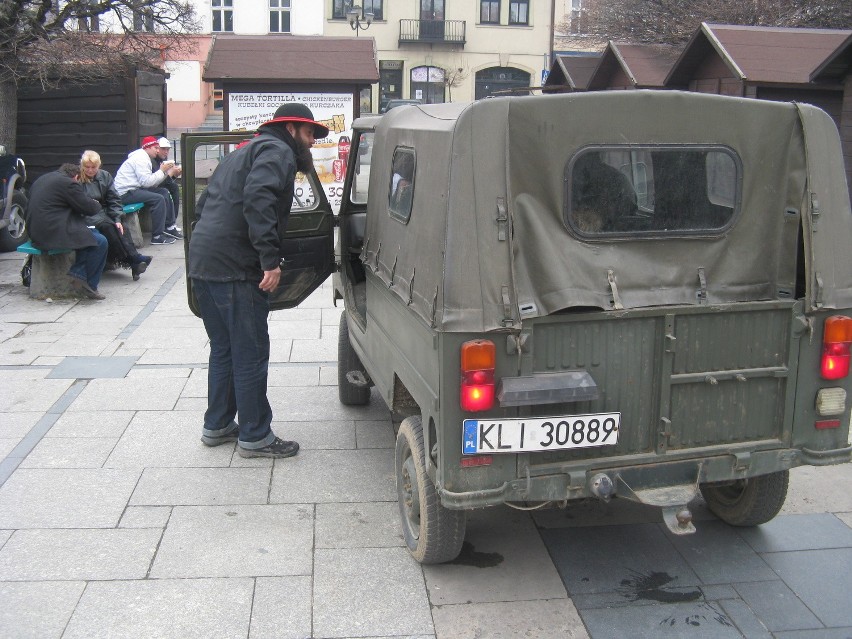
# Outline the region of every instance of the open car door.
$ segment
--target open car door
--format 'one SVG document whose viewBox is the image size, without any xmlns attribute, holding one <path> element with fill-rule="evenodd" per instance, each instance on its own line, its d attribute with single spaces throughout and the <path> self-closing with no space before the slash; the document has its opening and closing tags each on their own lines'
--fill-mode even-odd
<svg viewBox="0 0 852 639">
<path fill-rule="evenodd" d="M 297 174 L 293 204 L 288 222 L 285 241 L 282 251 L 284 262 L 279 288 L 270 296 L 271 311 L 295 307 L 311 294 L 335 269 L 334 238 L 335 217 L 316 173 L 312 170 L 310 175 Z M 253 137 L 254 131 L 184 133 L 181 138 L 181 157 L 184 181 L 182 199 L 185 260 L 188 270 L 188 252 L 190 239 L 196 220 L 196 205 L 207 184 L 210 177 L 220 161 L 240 143 Z M 199 317 L 199 308 L 191 287 L 191 280 L 187 277 L 187 296 L 190 309 Z"/>
</svg>

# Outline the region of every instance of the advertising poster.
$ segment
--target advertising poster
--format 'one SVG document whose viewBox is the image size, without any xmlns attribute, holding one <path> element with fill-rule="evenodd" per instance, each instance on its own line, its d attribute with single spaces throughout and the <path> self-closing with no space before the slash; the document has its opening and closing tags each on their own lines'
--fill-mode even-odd
<svg viewBox="0 0 852 639">
<path fill-rule="evenodd" d="M 312 153 L 317 174 L 326 191 L 326 195 L 336 214 L 339 210 L 350 145 L 352 124 L 354 116 L 354 101 L 352 93 L 280 93 L 253 92 L 251 93 L 229 93 L 228 129 L 232 131 L 251 130 L 272 119 L 277 108 L 287 102 L 302 102 L 310 108 L 316 120 L 330 129 L 329 137 L 316 140 Z M 310 194 L 300 193 L 306 184 L 300 185 L 297 178 L 296 195 L 304 201 L 311 199 Z"/>
</svg>

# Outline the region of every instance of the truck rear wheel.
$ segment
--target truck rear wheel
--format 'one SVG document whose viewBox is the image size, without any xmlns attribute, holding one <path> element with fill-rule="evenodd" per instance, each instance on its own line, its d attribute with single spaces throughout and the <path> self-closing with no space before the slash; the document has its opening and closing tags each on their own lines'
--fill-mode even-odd
<svg viewBox="0 0 852 639">
<path fill-rule="evenodd" d="M 347 374 L 353 371 L 359 371 L 363 373 L 363 365 L 351 345 L 346 314 L 342 312 L 339 327 L 338 352 L 338 377 L 339 399 L 343 405 L 367 405 L 370 398 L 370 387 L 367 382 L 366 375 L 362 375 L 365 385 L 356 385 L 347 378 Z"/>
<path fill-rule="evenodd" d="M 423 564 L 436 564 L 453 560 L 459 555 L 464 540 L 466 521 L 465 511 L 445 509 L 441 504 L 436 489 L 426 471 L 421 417 L 411 416 L 402 421 L 398 432 L 396 446 L 396 476 L 398 499 L 404 537 L 410 552 L 417 561 Z"/>
<path fill-rule="evenodd" d="M 786 498 L 789 480 L 789 471 L 786 470 L 746 479 L 715 484 L 701 484 L 700 489 L 710 510 L 722 520 L 731 525 L 738 526 L 756 526 L 767 522 L 774 518 L 782 508 Z"/>
</svg>

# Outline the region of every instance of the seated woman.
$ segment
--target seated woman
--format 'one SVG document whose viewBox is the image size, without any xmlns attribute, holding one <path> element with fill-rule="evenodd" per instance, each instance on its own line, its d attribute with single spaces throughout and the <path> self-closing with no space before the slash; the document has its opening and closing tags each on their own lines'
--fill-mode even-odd
<svg viewBox="0 0 852 639">
<path fill-rule="evenodd" d="M 129 235 L 124 233 L 124 228 L 120 221 L 122 210 L 121 200 L 113 185 L 113 176 L 101 168 L 101 158 L 97 152 L 87 149 L 82 155 L 80 167 L 81 171 L 79 180 L 88 195 L 99 202 L 102 208 L 101 213 L 87 218 L 87 224 L 94 227 L 107 238 L 108 244 L 107 264 L 116 265 L 131 269 L 133 280 L 137 281 L 141 273 L 144 273 L 151 261 L 152 257 L 139 254 Z"/>
</svg>

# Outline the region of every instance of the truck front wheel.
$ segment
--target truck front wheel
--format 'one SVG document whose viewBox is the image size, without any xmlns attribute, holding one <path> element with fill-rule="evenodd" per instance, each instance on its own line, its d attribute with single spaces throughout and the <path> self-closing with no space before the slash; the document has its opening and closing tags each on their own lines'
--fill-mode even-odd
<svg viewBox="0 0 852 639">
<path fill-rule="evenodd" d="M 466 517 L 464 511 L 446 509 L 441 504 L 434 485 L 426 472 L 421 416 L 411 416 L 401 422 L 396 441 L 396 476 L 398 499 L 404 537 L 410 552 L 417 561 L 424 564 L 435 564 L 450 561 L 456 558 L 461 550 L 465 535 Z"/>
<path fill-rule="evenodd" d="M 700 490 L 711 512 L 730 525 L 739 526 L 756 526 L 767 522 L 774 518 L 782 508 L 786 498 L 789 480 L 789 471 L 785 470 L 751 478 L 713 484 L 701 484 Z"/>
</svg>

